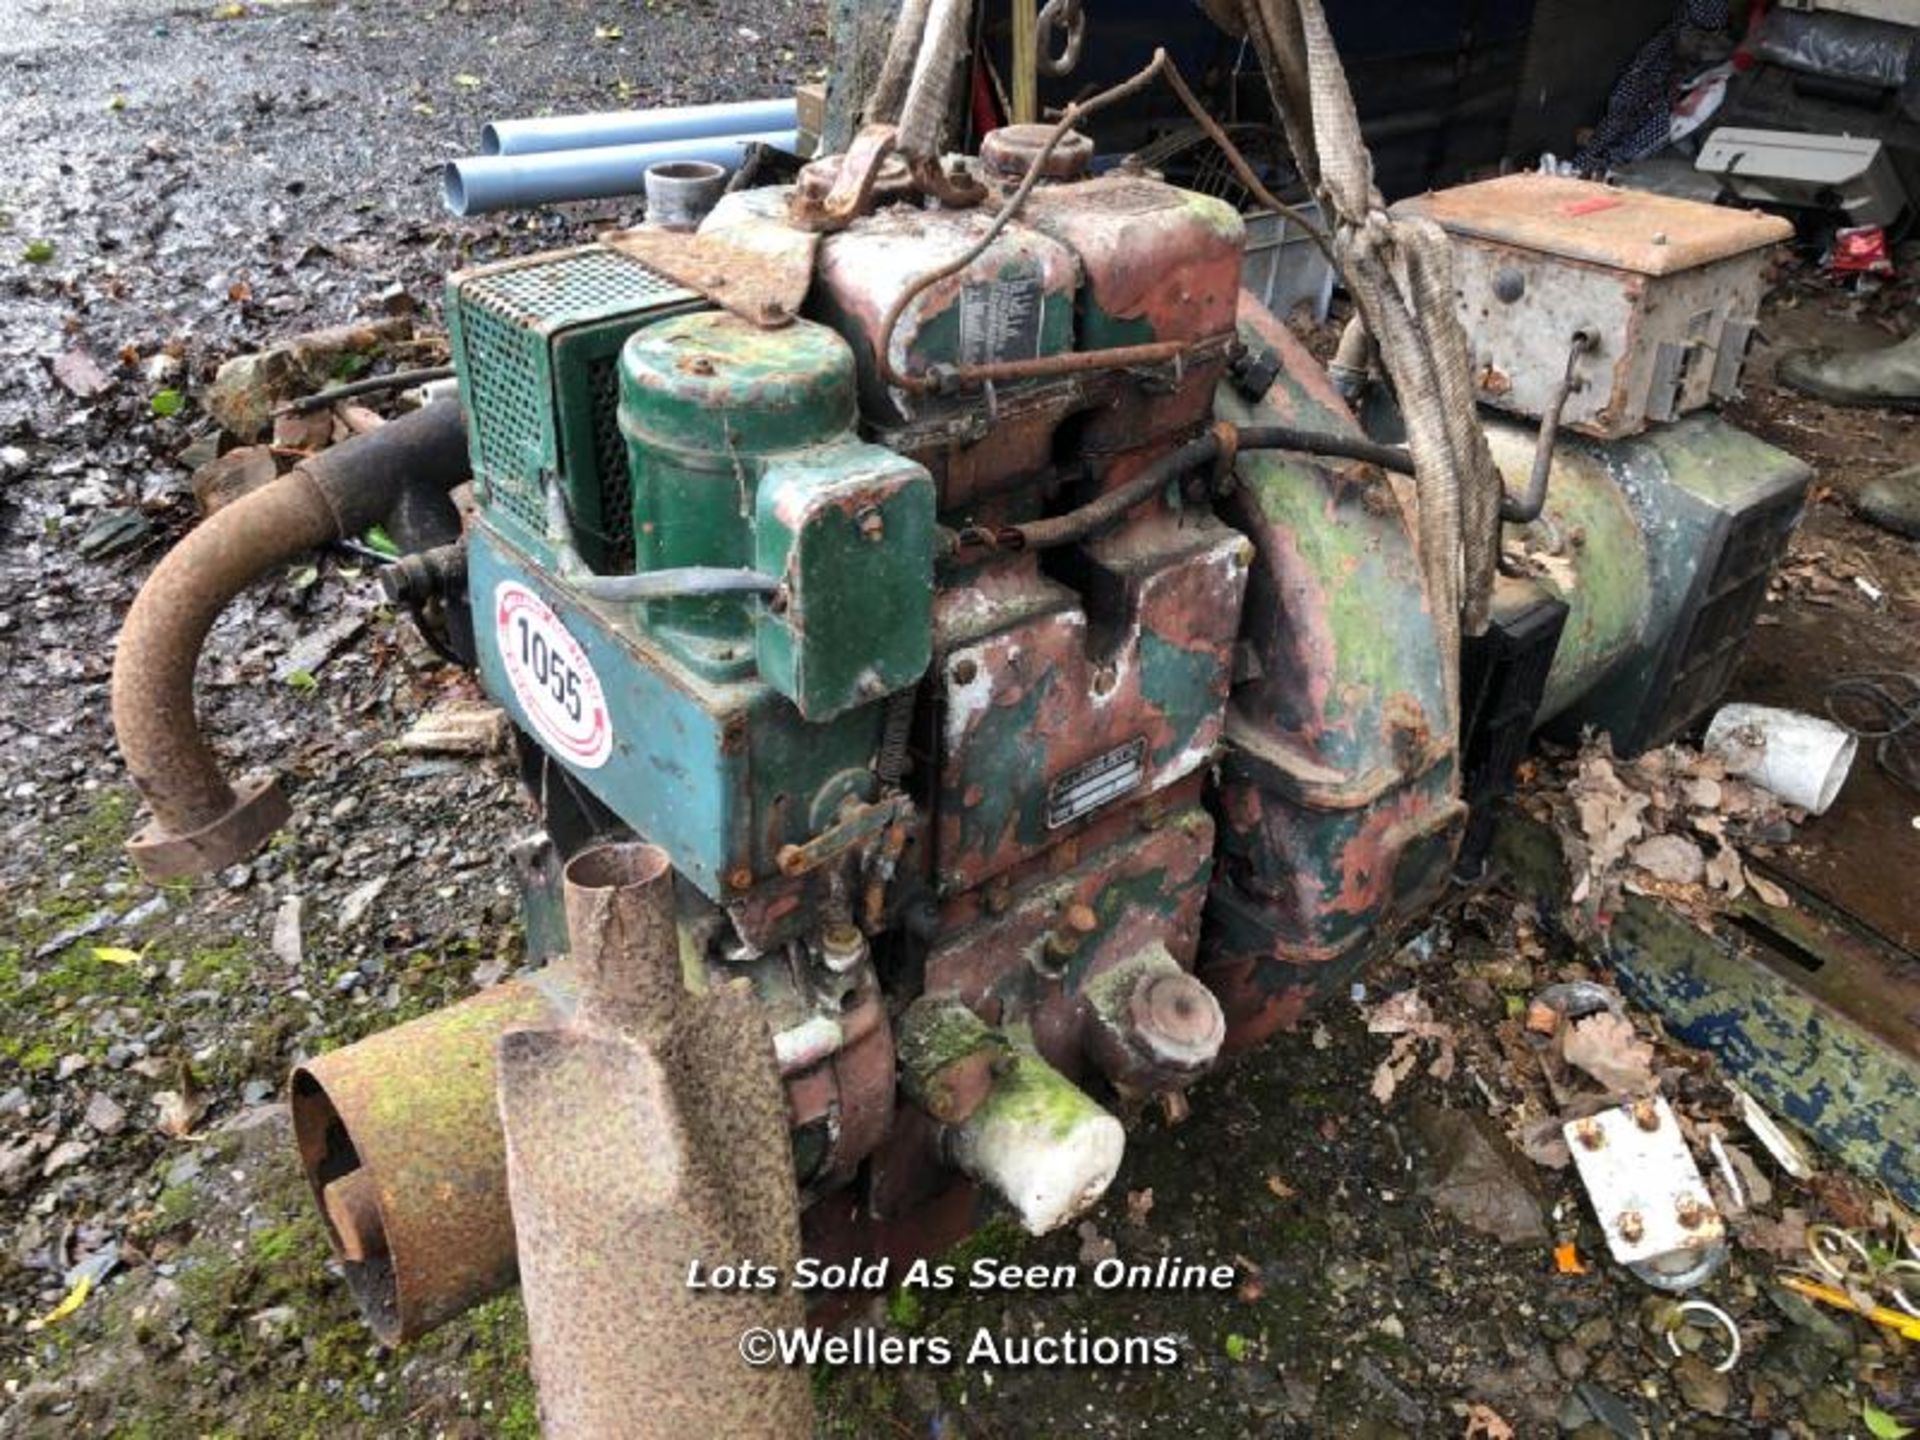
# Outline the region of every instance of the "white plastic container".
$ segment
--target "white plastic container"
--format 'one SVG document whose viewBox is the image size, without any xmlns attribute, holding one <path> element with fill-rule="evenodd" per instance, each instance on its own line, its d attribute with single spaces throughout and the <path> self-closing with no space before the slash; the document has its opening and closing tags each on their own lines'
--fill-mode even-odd
<svg viewBox="0 0 1920 1440">
<path fill-rule="evenodd" d="M 1706 732 L 1705 749 L 1726 759 L 1730 770 L 1768 789 L 1783 800 L 1816 815 L 1826 812 L 1845 782 L 1858 747 L 1856 736 L 1827 719 L 1793 711 L 1747 704 L 1729 704 L 1715 715 Z"/>
</svg>

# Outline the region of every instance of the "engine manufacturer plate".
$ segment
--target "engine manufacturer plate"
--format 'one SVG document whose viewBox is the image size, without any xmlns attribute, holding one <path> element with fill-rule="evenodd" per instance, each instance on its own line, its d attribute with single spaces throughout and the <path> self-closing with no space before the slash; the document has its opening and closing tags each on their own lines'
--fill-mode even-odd
<svg viewBox="0 0 1920 1440">
<path fill-rule="evenodd" d="M 1059 828 L 1138 788 L 1144 779 L 1146 740 L 1141 737 L 1069 770 L 1056 779 L 1049 788 L 1047 800 L 1047 825 L 1049 829 Z"/>
</svg>

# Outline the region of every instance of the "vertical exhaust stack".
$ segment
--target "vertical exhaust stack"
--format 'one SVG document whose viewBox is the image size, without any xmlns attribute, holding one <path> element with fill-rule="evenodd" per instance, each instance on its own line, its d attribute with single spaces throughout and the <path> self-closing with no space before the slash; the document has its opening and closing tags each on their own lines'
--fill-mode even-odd
<svg viewBox="0 0 1920 1440">
<path fill-rule="evenodd" d="M 740 1356 L 740 1338 L 749 1329 L 799 1326 L 803 1303 L 788 1281 L 800 1255 L 799 1218 L 785 1100 L 768 1023 L 750 992 L 733 986 L 696 994 L 684 988 L 668 855 L 655 846 L 630 843 L 600 846 L 576 856 L 565 871 L 565 902 L 582 1000 L 573 1022 L 509 1030 L 499 1041 L 498 1093 L 506 1141 L 507 1175 L 543 1430 L 575 1438 L 750 1434 L 799 1439 L 813 1433 L 806 1371 L 777 1364 L 752 1368 Z M 782 1283 L 773 1291 L 713 1292 L 688 1288 L 688 1267 L 744 1260 L 775 1268 Z"/>
</svg>

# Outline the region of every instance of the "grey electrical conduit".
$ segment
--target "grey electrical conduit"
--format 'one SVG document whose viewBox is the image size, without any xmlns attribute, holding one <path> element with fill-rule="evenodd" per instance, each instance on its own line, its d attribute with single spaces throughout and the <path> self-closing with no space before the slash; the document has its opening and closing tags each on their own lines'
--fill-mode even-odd
<svg viewBox="0 0 1920 1440">
<path fill-rule="evenodd" d="M 466 157 L 446 163 L 442 172 L 443 199 L 450 213 L 461 217 L 524 206 L 635 195 L 642 193 L 646 169 L 658 164 L 699 160 L 731 170 L 739 166 L 747 146 L 759 144 L 791 152 L 797 145 L 797 133 L 788 131 L 739 134 L 534 154 Z"/>
<path fill-rule="evenodd" d="M 513 156 L 767 132 L 783 132 L 797 128 L 797 101 L 789 98 L 490 121 L 481 131 L 482 156 Z"/>
</svg>

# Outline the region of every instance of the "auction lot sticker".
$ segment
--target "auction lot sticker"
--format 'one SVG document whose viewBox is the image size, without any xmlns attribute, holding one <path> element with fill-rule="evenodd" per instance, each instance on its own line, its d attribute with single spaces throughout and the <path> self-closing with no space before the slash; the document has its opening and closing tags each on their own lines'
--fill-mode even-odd
<svg viewBox="0 0 1920 1440">
<path fill-rule="evenodd" d="M 513 580 L 499 582 L 494 595 L 496 642 L 509 680 L 523 712 L 539 735 L 561 759 L 583 769 L 599 768 L 610 758 L 612 744 L 611 718 L 602 688 L 585 651 L 553 611 L 533 590 Z"/>
</svg>

